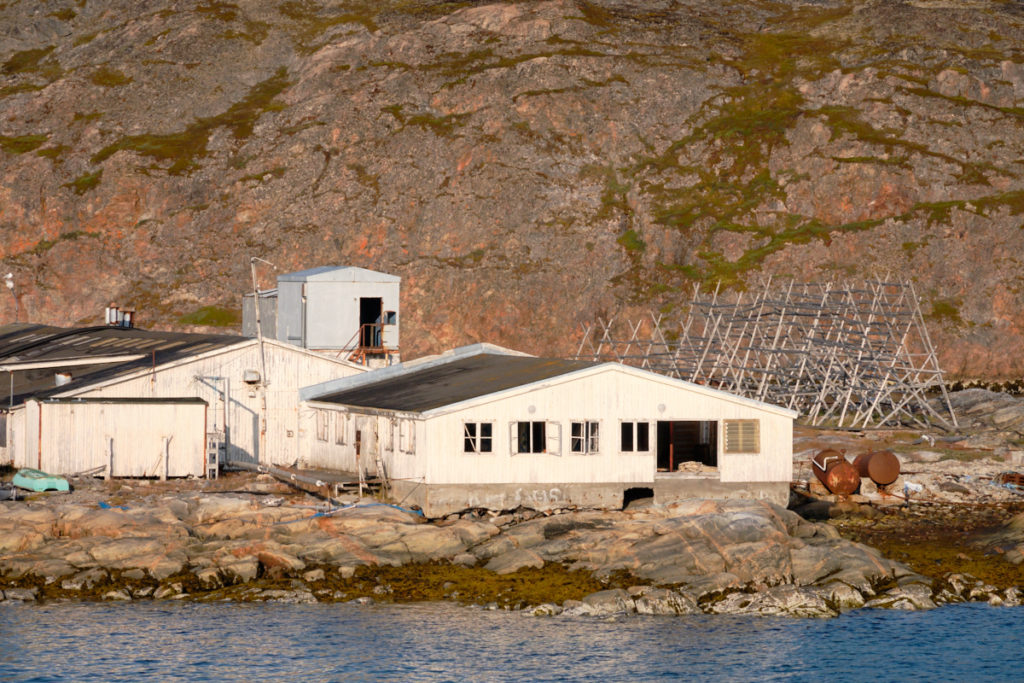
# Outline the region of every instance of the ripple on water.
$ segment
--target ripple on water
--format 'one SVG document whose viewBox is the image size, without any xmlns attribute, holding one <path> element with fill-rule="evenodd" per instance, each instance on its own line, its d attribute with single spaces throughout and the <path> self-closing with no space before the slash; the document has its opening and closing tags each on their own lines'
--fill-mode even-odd
<svg viewBox="0 0 1024 683">
<path fill-rule="evenodd" d="M 654 680 L 684 677 L 705 680 L 1007 680 L 1019 678 L 1024 658 L 1019 644 L 1024 636 L 1024 610 L 959 604 L 928 612 L 857 611 L 833 620 L 819 621 L 727 616 L 629 617 L 614 621 L 568 618 L 531 618 L 519 613 L 492 612 L 441 604 L 383 606 L 139 603 L 125 604 L 0 605 L 0 680 L 31 681 L 86 680 L 240 681 L 289 679 L 308 681 L 479 681 Z"/>
</svg>

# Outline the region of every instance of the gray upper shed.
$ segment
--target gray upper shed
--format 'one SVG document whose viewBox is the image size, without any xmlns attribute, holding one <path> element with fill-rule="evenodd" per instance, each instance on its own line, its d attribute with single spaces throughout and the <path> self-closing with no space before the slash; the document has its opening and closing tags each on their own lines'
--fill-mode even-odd
<svg viewBox="0 0 1024 683">
<path fill-rule="evenodd" d="M 260 292 L 260 316 L 263 336 L 308 349 L 351 352 L 356 360 L 364 360 L 368 357 L 397 358 L 399 347 L 399 315 L 400 277 L 353 266 L 324 266 L 277 276 L 277 289 Z M 243 304 L 243 334 L 256 337 L 257 330 L 252 295 L 247 295 Z"/>
</svg>

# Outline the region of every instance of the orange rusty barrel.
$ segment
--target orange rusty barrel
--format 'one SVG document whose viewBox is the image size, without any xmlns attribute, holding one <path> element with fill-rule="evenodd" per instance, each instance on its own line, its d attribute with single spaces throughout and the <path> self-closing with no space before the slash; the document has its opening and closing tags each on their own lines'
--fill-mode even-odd
<svg viewBox="0 0 1024 683">
<path fill-rule="evenodd" d="M 885 486 L 894 482 L 900 476 L 900 461 L 892 451 L 885 450 L 863 453 L 854 458 L 853 464 L 861 477 L 868 477 L 879 486 Z"/>
<path fill-rule="evenodd" d="M 841 452 L 831 449 L 824 449 L 812 458 L 812 469 L 815 475 L 828 490 L 835 494 L 846 495 L 854 493 L 860 485 L 860 478 L 856 468 L 847 461 Z"/>
</svg>

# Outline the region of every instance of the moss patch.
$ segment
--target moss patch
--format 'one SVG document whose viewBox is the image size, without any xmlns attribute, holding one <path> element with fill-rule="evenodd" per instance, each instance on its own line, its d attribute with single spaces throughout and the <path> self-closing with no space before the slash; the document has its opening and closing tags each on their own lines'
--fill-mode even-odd
<svg viewBox="0 0 1024 683">
<path fill-rule="evenodd" d="M 240 324 L 241 320 L 241 314 L 236 310 L 213 306 L 206 306 L 180 317 L 178 320 L 179 324 L 188 325 L 196 325 L 226 327 L 234 326 Z"/>
<path fill-rule="evenodd" d="M 949 572 L 967 573 L 1003 589 L 1024 584 L 1024 565 L 1014 565 L 1007 561 L 998 553 L 985 551 L 976 542 L 979 535 L 998 527 L 1014 515 L 1024 510 L 1024 505 L 982 507 L 929 506 L 912 504 L 909 511 L 901 509 L 877 519 L 852 519 L 831 521 L 843 537 L 875 547 L 885 556 L 907 564 L 916 572 L 937 579 Z"/>
<path fill-rule="evenodd" d="M 48 140 L 48 135 L 29 135 L 25 136 L 0 136 L 0 148 L 10 154 L 23 154 L 37 149 Z"/>
<path fill-rule="evenodd" d="M 126 76 L 120 71 L 105 66 L 96 70 L 90 77 L 91 82 L 96 85 L 106 87 L 117 87 L 126 85 L 132 82 L 131 78 Z"/>
<path fill-rule="evenodd" d="M 52 240 L 41 240 L 28 252 L 33 255 L 40 255 L 48 251 L 60 242 L 77 240 L 83 237 L 96 237 L 97 233 L 85 231 L 71 231 L 60 235 Z"/>
<path fill-rule="evenodd" d="M 237 141 L 250 137 L 257 121 L 264 113 L 283 110 L 284 105 L 275 99 L 289 84 L 286 68 L 282 67 L 272 77 L 254 86 L 245 99 L 233 105 L 225 112 L 216 116 L 200 119 L 180 132 L 164 135 L 145 134 L 124 137 L 102 149 L 92 157 L 92 163 L 99 164 L 120 150 L 131 151 L 163 161 L 170 161 L 168 172 L 172 174 L 185 173 L 197 167 L 197 160 L 207 155 L 207 144 L 212 131 L 219 127 L 228 127 Z"/>
<path fill-rule="evenodd" d="M 100 183 L 103 171 L 101 169 L 94 172 L 84 174 L 69 183 L 64 184 L 64 187 L 70 187 L 76 194 L 81 195 L 97 187 Z"/>
<path fill-rule="evenodd" d="M 28 73 L 40 70 L 44 66 L 46 58 L 55 50 L 55 46 L 48 46 L 48 47 L 33 49 L 17 52 L 4 62 L 0 69 L 4 74 L 11 75 L 23 73 Z"/>
</svg>

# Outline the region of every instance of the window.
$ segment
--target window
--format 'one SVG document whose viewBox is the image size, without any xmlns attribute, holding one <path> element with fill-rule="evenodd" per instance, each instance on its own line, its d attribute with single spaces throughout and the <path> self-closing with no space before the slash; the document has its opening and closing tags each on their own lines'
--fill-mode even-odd
<svg viewBox="0 0 1024 683">
<path fill-rule="evenodd" d="M 464 424 L 464 453 L 489 453 L 493 452 L 493 424 L 488 422 L 476 423 L 468 422 Z"/>
<path fill-rule="evenodd" d="M 415 453 L 415 422 L 410 419 L 401 419 L 399 422 L 399 447 L 401 451 L 410 454 Z"/>
<path fill-rule="evenodd" d="M 318 409 L 315 411 L 316 423 L 316 433 L 318 441 L 328 441 L 329 435 L 329 423 L 327 411 Z"/>
<path fill-rule="evenodd" d="M 621 422 L 621 429 L 620 450 L 623 452 L 650 452 L 650 431 L 648 422 Z"/>
<path fill-rule="evenodd" d="M 387 420 L 385 427 L 385 449 L 389 452 L 394 452 L 395 441 L 394 437 L 395 423 L 396 421 L 393 417 Z"/>
<path fill-rule="evenodd" d="M 759 453 L 759 420 L 724 420 L 725 437 L 724 452 L 728 454 L 747 453 Z"/>
<path fill-rule="evenodd" d="M 559 423 L 549 423 L 540 421 L 511 422 L 510 441 L 513 453 L 547 453 L 561 456 L 560 439 L 561 430 Z"/>
<path fill-rule="evenodd" d="M 599 423 L 595 421 L 590 421 L 586 422 L 571 422 L 571 452 L 582 454 L 593 454 L 599 452 Z"/>
<path fill-rule="evenodd" d="M 335 443 L 339 445 L 345 445 L 347 437 L 348 417 L 346 413 L 337 412 L 335 415 Z"/>
</svg>

